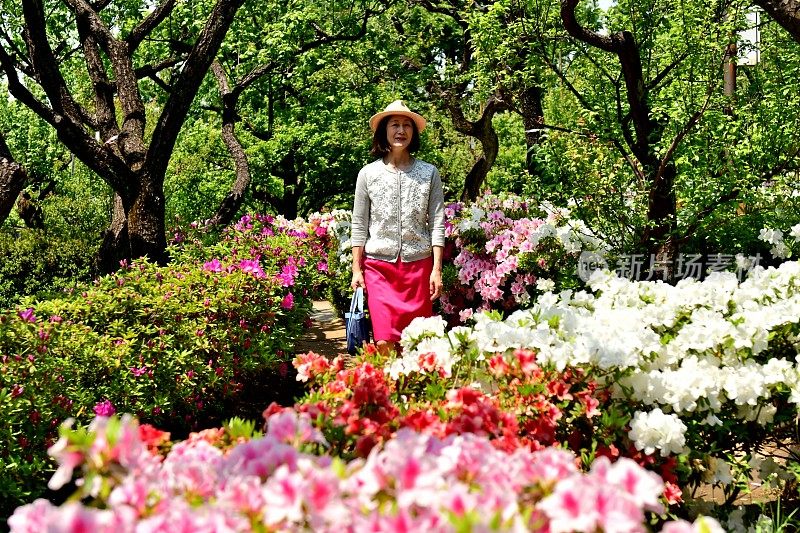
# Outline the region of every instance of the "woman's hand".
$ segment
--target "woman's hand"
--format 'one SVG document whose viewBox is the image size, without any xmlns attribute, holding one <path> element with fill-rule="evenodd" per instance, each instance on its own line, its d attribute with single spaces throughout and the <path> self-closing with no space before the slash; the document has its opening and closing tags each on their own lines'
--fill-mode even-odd
<svg viewBox="0 0 800 533">
<path fill-rule="evenodd" d="M 363 272 L 359 270 L 353 272 L 351 284 L 351 288 L 355 290 L 360 287 L 365 288 L 365 284 L 364 279 Z"/>
<path fill-rule="evenodd" d="M 431 273 L 430 280 L 430 300 L 434 301 L 439 298 L 441 294 L 442 284 L 442 275 L 441 270 L 434 268 Z"/>
</svg>

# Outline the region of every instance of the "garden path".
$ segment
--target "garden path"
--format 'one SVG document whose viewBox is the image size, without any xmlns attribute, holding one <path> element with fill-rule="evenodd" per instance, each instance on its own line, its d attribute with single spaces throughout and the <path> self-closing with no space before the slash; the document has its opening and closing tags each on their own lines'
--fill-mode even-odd
<svg viewBox="0 0 800 533">
<path fill-rule="evenodd" d="M 295 352 L 299 354 L 311 351 L 332 358 L 340 354 L 346 354 L 346 337 L 344 320 L 339 316 L 330 302 L 326 301 L 314 301 L 311 317 L 311 325 L 296 344 Z"/>
</svg>

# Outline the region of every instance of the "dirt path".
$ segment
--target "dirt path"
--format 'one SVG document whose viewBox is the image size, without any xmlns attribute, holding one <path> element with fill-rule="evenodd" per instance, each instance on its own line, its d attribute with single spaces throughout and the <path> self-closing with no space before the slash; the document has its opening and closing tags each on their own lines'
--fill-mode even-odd
<svg viewBox="0 0 800 533">
<path fill-rule="evenodd" d="M 304 353 L 311 351 L 332 358 L 340 354 L 346 353 L 346 340 L 344 320 L 338 316 L 332 305 L 327 301 L 314 301 L 311 319 L 312 325 L 297 342 L 295 348 L 295 353 Z"/>
</svg>

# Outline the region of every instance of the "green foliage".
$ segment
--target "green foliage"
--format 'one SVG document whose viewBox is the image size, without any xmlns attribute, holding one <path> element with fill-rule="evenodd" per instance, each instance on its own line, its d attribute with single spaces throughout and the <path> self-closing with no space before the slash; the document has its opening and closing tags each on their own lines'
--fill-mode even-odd
<svg viewBox="0 0 800 533">
<path fill-rule="evenodd" d="M 9 231 L 0 231 L 0 256 L 4 257 L 0 265 L 0 308 L 10 308 L 21 298 L 30 295 L 44 296 L 73 288 L 78 283 L 89 280 L 95 272 L 94 259 L 95 250 L 93 244 L 79 238 L 50 238 L 45 230 L 20 229 L 13 233 Z"/>
<path fill-rule="evenodd" d="M 0 420 L 5 421 L 0 430 L 3 501 L 10 506 L 40 494 L 51 468 L 44 451 L 55 440 L 60 423 L 69 416 L 85 424 L 98 409 L 114 408 L 179 433 L 236 414 L 228 409 L 255 377 L 288 359 L 311 311 L 310 296 L 322 290 L 324 271 L 319 268 L 327 253 L 325 231 L 316 231 L 320 223 L 291 225 L 262 216 L 233 227 L 218 243 L 206 247 L 192 238 L 172 250 L 174 262 L 164 267 L 140 260 L 67 295 L 43 300 L 25 299 L 14 309 L 0 313 Z M 243 431 L 247 427 L 232 424 Z"/>
</svg>

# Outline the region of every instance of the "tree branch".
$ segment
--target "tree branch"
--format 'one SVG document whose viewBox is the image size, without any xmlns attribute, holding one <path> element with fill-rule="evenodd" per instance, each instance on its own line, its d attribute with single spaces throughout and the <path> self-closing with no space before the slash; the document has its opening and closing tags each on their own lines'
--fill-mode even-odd
<svg viewBox="0 0 800 533">
<path fill-rule="evenodd" d="M 114 98 L 114 87 L 108 77 L 100 54 L 99 45 L 95 36 L 92 32 L 84 17 L 78 17 L 76 21 L 80 40 L 83 50 L 88 73 L 92 82 L 95 98 L 95 118 L 101 137 L 104 141 L 119 133 L 117 125 Z"/>
<path fill-rule="evenodd" d="M 30 78 L 34 78 L 35 76 L 34 72 L 30 64 L 30 59 L 26 57 L 22 50 L 20 50 L 5 30 L 5 28 L 0 28 L 0 34 L 7 44 L 12 53 L 18 58 L 13 61 L 15 69 L 20 71 Z M 11 57 L 10 53 L 8 57 Z"/>
<path fill-rule="evenodd" d="M 645 86 L 648 92 L 654 90 L 667 75 L 685 59 L 689 55 L 689 51 L 686 50 L 672 62 Z"/>
<path fill-rule="evenodd" d="M 154 176 L 162 175 L 166 168 L 180 130 L 195 96 L 238 10 L 245 0 L 218 0 L 211 13 L 199 37 L 188 56 L 168 98 L 156 125 L 146 157 L 146 162 Z"/>
<path fill-rule="evenodd" d="M 149 77 L 151 78 L 159 72 L 168 68 L 174 67 L 184 59 L 182 58 L 173 57 L 164 60 L 157 64 L 153 65 L 145 65 L 135 69 L 135 74 L 138 79 Z"/>
<path fill-rule="evenodd" d="M 315 24 L 319 38 L 303 44 L 299 47 L 296 53 L 299 55 L 326 44 L 334 42 L 354 42 L 359 40 L 366 34 L 369 18 L 381 12 L 367 9 L 364 13 L 362 18 L 360 27 L 356 33 L 345 33 L 329 35 Z M 246 88 L 266 74 L 274 70 L 279 62 L 272 60 L 271 62 L 256 66 L 249 72 L 233 87 L 232 92 L 237 98 Z"/>
<path fill-rule="evenodd" d="M 144 161 L 146 150 L 144 141 L 145 115 L 144 105 L 139 92 L 138 81 L 132 63 L 132 54 L 128 49 L 128 44 L 114 38 L 111 32 L 86 0 L 64 0 L 71 8 L 80 22 L 93 37 L 97 39 L 108 55 L 116 78 L 116 87 L 123 116 L 122 124 L 117 141 L 117 146 L 130 168 L 135 171 L 139 170 Z"/>
<path fill-rule="evenodd" d="M 80 111 L 78 105 L 70 93 L 59 70 L 57 61 L 47 39 L 45 17 L 41 0 L 31 0 L 23 2 L 23 14 L 26 25 L 24 35 L 28 48 L 32 66 L 38 75 L 38 81 L 47 96 L 56 115 L 62 115 L 70 120 L 76 125 L 81 123 L 88 113 Z"/>
<path fill-rule="evenodd" d="M 216 60 L 211 64 L 211 69 L 217 80 L 223 103 L 222 122 L 222 137 L 234 162 L 236 178 L 229 192 L 219 206 L 215 215 L 207 222 L 212 225 L 226 225 L 231 221 L 241 205 L 245 193 L 251 181 L 248 159 L 245 151 L 235 133 L 236 113 L 236 100 L 232 93 L 228 79 L 221 64 Z"/>
<path fill-rule="evenodd" d="M 794 40 L 800 43 L 800 1 L 796 0 L 754 0 L 754 3 L 763 9 L 781 26 L 791 35 Z"/>
<path fill-rule="evenodd" d="M 641 162 L 649 158 L 648 149 L 652 127 L 648 105 L 646 88 L 644 84 L 641 60 L 633 34 L 627 31 L 618 32 L 608 36 L 601 35 L 583 28 L 576 19 L 575 9 L 580 0 L 561 0 L 561 17 L 566 30 L 572 36 L 588 44 L 617 55 L 620 62 L 625 83 L 629 110 L 636 134 L 636 141 L 631 147 L 634 154 Z"/>
<path fill-rule="evenodd" d="M 177 0 L 165 0 L 160 5 L 126 36 L 124 40 L 128 45 L 128 49 L 131 54 L 135 51 L 147 35 L 149 35 L 173 10 Z"/>
<path fill-rule="evenodd" d="M 610 36 L 605 36 L 586 29 L 578 23 L 575 12 L 575 10 L 580 0 L 561 0 L 561 8 L 560 12 L 563 23 L 568 33 L 577 39 L 602 50 L 612 53 L 619 54 L 619 42 Z"/>
<path fill-rule="evenodd" d="M 5 73 L 9 91 L 12 95 L 51 125 L 55 126 L 56 122 L 56 115 L 47 105 L 35 97 L 19 79 L 14 62 L 7 53 L 4 47 L 0 44 L 0 65 Z"/>
</svg>

